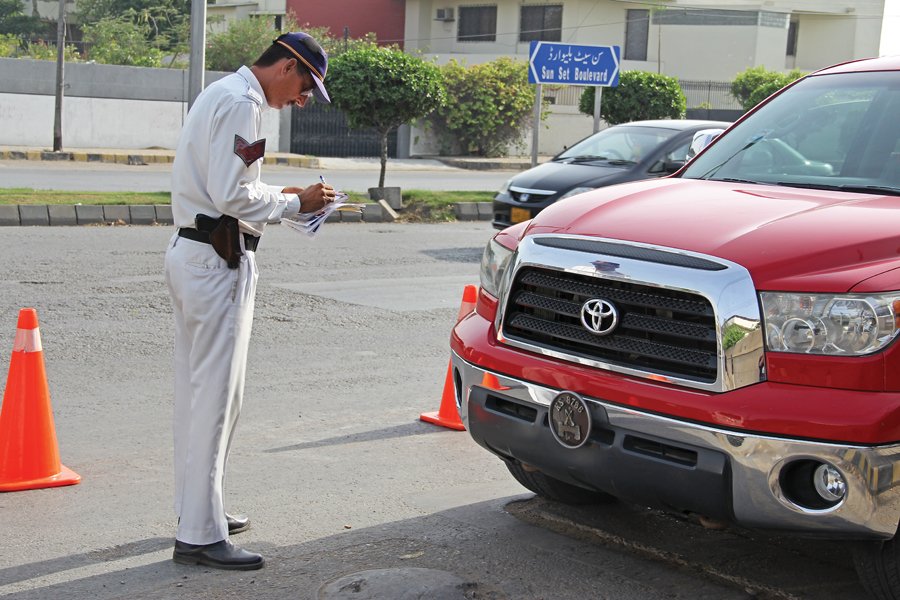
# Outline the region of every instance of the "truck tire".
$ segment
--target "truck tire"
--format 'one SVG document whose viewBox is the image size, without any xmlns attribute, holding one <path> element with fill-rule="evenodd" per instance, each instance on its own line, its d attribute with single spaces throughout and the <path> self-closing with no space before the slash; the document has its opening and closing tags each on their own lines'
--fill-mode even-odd
<svg viewBox="0 0 900 600">
<path fill-rule="evenodd" d="M 878 542 L 862 542 L 857 544 L 854 549 L 854 561 L 859 580 L 872 597 L 877 600 L 900 600 L 900 546 L 896 537 L 888 541 Z"/>
<path fill-rule="evenodd" d="M 595 491 L 576 486 L 551 477 L 539 471 L 528 471 L 523 468 L 522 464 L 516 461 L 505 461 L 508 469 L 515 479 L 526 488 L 543 498 L 567 504 L 578 505 L 614 502 L 616 498 L 603 492 Z"/>
</svg>

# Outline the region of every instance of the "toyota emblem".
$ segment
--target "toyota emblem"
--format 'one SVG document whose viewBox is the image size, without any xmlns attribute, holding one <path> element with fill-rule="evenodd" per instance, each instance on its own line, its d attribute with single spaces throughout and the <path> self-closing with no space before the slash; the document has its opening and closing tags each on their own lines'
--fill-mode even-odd
<svg viewBox="0 0 900 600">
<path fill-rule="evenodd" d="M 617 326 L 619 319 L 618 311 L 613 304 L 606 300 L 602 299 L 590 299 L 581 306 L 581 321 L 584 327 L 592 333 L 603 336 L 611 333 Z"/>
</svg>

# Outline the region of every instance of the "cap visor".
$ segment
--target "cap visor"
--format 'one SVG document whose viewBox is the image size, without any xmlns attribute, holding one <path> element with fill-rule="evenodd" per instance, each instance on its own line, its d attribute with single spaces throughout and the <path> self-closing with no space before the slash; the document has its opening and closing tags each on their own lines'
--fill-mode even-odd
<svg viewBox="0 0 900 600">
<path fill-rule="evenodd" d="M 313 75 L 312 77 L 316 85 L 316 89 L 313 90 L 313 94 L 317 100 L 326 103 L 330 103 L 331 101 L 329 96 L 322 81 Z"/>
</svg>

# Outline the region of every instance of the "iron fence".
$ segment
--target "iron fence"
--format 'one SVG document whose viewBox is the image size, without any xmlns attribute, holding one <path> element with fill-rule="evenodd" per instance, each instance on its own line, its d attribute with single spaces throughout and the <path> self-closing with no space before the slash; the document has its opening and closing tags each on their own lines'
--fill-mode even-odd
<svg viewBox="0 0 900 600">
<path fill-rule="evenodd" d="M 378 157 L 381 153 L 381 137 L 373 130 L 364 130 L 352 129 L 348 126 L 345 114 L 329 105 L 313 101 L 302 109 L 294 107 L 291 114 L 291 131 L 290 152 L 300 154 L 336 157 Z M 394 159 L 397 155 L 397 133 L 395 129 L 388 137 L 388 156 Z"/>
</svg>

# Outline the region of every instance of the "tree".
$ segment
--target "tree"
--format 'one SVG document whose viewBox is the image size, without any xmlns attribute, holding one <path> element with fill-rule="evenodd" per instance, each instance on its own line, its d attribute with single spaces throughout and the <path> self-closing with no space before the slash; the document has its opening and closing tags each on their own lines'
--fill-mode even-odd
<svg viewBox="0 0 900 600">
<path fill-rule="evenodd" d="M 441 68 L 448 95 L 448 102 L 436 111 L 430 121 L 441 138 L 458 142 L 463 152 L 484 156 L 501 156 L 506 154 L 509 144 L 521 139 L 533 110 L 536 89 L 527 81 L 527 63 L 503 57 L 490 62 L 469 67 L 453 61 Z"/>
<path fill-rule="evenodd" d="M 434 64 L 394 48 L 361 45 L 337 56 L 330 63 L 326 82 L 334 106 L 345 113 L 350 126 L 354 128 L 372 128 L 381 135 L 381 167 L 378 187 L 384 187 L 388 146 L 388 134 L 401 125 L 426 116 L 446 103 L 446 95 L 440 69 Z"/>
<path fill-rule="evenodd" d="M 270 23 L 263 19 L 249 18 L 231 22 L 225 31 L 208 35 L 206 54 L 206 68 L 210 70 L 227 71 L 237 70 L 240 66 L 252 64 L 281 32 L 273 30 Z M 370 33 L 359 39 L 339 40 L 331 36 L 327 27 L 311 27 L 307 24 L 299 25 L 294 14 L 289 11 L 283 23 L 282 31 L 305 31 L 318 41 L 331 59 L 346 50 L 375 43 L 375 35 Z"/>
<path fill-rule="evenodd" d="M 601 102 L 601 116 L 608 124 L 613 125 L 638 120 L 671 118 L 676 119 L 684 118 L 686 111 L 686 99 L 676 78 L 656 73 L 637 71 L 622 71 L 620 75 L 618 86 L 606 88 L 602 91 Z M 582 95 L 579 102 L 579 111 L 585 114 L 594 115 L 595 87 L 588 87 Z"/>
<path fill-rule="evenodd" d="M 25 15 L 23 11 L 21 0 L 0 0 L 0 34 L 6 34 L 18 36 L 21 38 L 28 35 L 43 32 L 46 28 L 43 22 L 38 17 Z"/>
<path fill-rule="evenodd" d="M 786 73 L 768 70 L 762 66 L 755 66 L 747 69 L 736 76 L 731 85 L 731 94 L 740 103 L 744 110 L 748 110 L 779 89 L 801 77 L 803 73 L 796 69 Z"/>
<path fill-rule="evenodd" d="M 127 16 L 117 18 L 104 18 L 95 23 L 83 25 L 84 41 L 90 46 L 86 53 L 86 57 L 99 63 L 136 66 L 160 67 L 162 59 L 162 51 L 158 48 L 147 44 L 151 29 L 148 24 L 141 25 L 133 23 Z"/>
</svg>

